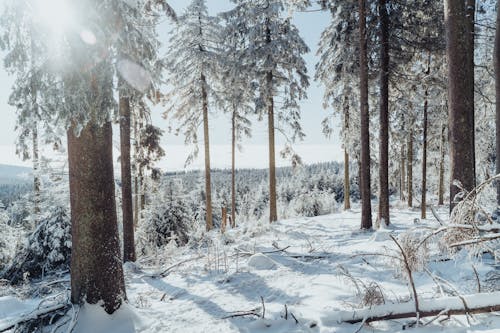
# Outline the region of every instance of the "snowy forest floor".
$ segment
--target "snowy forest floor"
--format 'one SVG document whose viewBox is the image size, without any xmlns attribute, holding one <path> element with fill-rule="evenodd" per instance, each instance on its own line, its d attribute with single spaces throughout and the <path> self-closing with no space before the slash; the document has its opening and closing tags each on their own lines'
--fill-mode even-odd
<svg viewBox="0 0 500 333">
<path fill-rule="evenodd" d="M 99 307 L 86 305 L 79 312 L 75 332 L 274 332 L 400 332 L 412 319 L 375 322 L 368 325 L 337 323 L 339 311 L 353 310 L 383 302 L 397 309 L 400 302 L 412 302 L 411 294 L 396 245 L 389 235 L 400 236 L 409 232 L 411 237 L 420 237 L 439 225 L 429 212 L 429 220 L 418 221 L 419 211 L 394 208 L 391 215 L 392 225 L 387 229 L 365 232 L 359 230 L 360 210 L 356 208 L 350 211 L 325 216 L 287 220 L 270 225 L 242 225 L 222 235 L 214 230 L 194 245 L 177 248 L 173 246 L 160 253 L 141 258 L 136 265 L 126 265 L 125 271 L 129 303 L 112 316 L 105 316 Z M 487 281 L 498 281 L 499 266 L 489 257 L 471 258 L 464 250 L 452 256 L 444 253 L 435 240 L 424 251 L 414 254 L 427 263 L 413 274 L 419 299 L 429 299 L 458 294 L 472 294 L 478 292 L 477 272 L 482 292 L 498 290 L 498 286 Z M 471 317 L 453 316 L 445 320 L 435 320 L 427 325 L 409 329 L 414 332 L 500 332 L 500 316 L 493 314 L 479 314 Z M 0 327 L 17 317 L 36 308 L 42 299 L 22 299 L 23 290 L 11 289 L 0 297 Z M 443 206 L 439 214 L 446 216 L 447 208 Z M 424 324 L 433 318 L 423 318 Z M 158 272 L 164 272 L 164 277 L 159 277 Z"/>
</svg>

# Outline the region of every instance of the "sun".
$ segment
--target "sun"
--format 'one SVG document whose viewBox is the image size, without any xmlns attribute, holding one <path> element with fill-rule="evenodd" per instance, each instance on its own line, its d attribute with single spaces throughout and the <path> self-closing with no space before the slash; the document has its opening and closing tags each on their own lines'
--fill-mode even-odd
<svg viewBox="0 0 500 333">
<path fill-rule="evenodd" d="M 45 25 L 49 27 L 56 32 L 60 32 L 66 30 L 72 23 L 74 18 L 72 14 L 72 10 L 70 4 L 72 0 L 34 0 L 34 8 L 35 10 L 34 15 Z"/>
</svg>

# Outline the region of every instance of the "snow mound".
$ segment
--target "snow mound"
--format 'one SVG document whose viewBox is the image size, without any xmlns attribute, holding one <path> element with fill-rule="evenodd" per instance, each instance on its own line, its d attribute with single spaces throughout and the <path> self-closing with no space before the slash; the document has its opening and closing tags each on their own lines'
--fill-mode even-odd
<svg viewBox="0 0 500 333">
<path fill-rule="evenodd" d="M 247 266 L 256 270 L 273 270 L 277 268 L 277 263 L 267 256 L 263 254 L 255 254 L 250 257 L 247 264 Z"/>
<path fill-rule="evenodd" d="M 391 230 L 381 228 L 374 232 L 370 239 L 372 241 L 377 242 L 381 242 L 391 240 L 390 236 L 391 232 Z"/>
<path fill-rule="evenodd" d="M 107 314 L 103 308 L 99 305 L 95 305 L 85 304 L 80 310 L 78 317 L 78 321 L 74 329 L 74 333 L 132 333 L 139 332 L 145 329 L 144 324 L 140 320 L 138 316 L 134 311 L 132 307 L 127 304 L 122 304 L 119 310 L 118 310 L 111 315 Z"/>
</svg>

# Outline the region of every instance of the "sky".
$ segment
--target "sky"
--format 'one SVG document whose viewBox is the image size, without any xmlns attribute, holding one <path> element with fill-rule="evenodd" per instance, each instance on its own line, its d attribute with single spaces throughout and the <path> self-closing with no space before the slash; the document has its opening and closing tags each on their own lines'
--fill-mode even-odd
<svg viewBox="0 0 500 333">
<path fill-rule="evenodd" d="M 321 33 L 327 25 L 330 18 L 328 12 L 315 12 L 296 13 L 293 21 L 311 50 L 305 57 L 308 67 L 311 85 L 308 91 L 308 99 L 301 103 L 302 117 L 302 124 L 306 137 L 304 141 L 297 144 L 296 149 L 306 163 L 311 163 L 335 160 L 340 160 L 342 155 L 338 132 L 330 139 L 325 138 L 322 132 L 321 121 L 327 116 L 330 111 L 325 110 L 322 105 L 323 88 L 313 80 L 314 74 L 314 67 L 318 60 L 316 53 L 318 43 Z M 0 164 L 29 165 L 29 161 L 24 162 L 15 156 L 14 142 L 17 135 L 14 130 L 16 119 L 15 110 L 7 104 L 13 81 L 13 77 L 8 76 L 4 68 L 0 65 Z M 221 168 L 230 167 L 230 117 L 212 109 L 209 118 L 210 129 L 211 153 L 213 167 Z M 175 128 L 175 124 L 169 124 L 161 116 L 163 111 L 160 106 L 153 110 L 152 118 L 155 125 L 165 130 L 165 134 L 162 140 L 162 145 L 166 152 L 166 157 L 157 165 L 163 169 L 169 171 L 184 169 L 184 163 L 192 148 L 183 146 L 184 138 L 167 132 L 167 128 L 171 125 Z M 253 137 L 242 142 L 243 150 L 237 156 L 237 168 L 265 168 L 268 162 L 267 157 L 267 123 L 259 122 L 255 119 L 253 127 Z M 214 15 L 231 8 L 232 4 L 227 0 L 208 0 L 207 4 L 209 8 L 210 14 Z M 163 44 L 163 53 L 168 47 L 168 31 L 171 27 L 166 21 L 158 27 L 160 38 Z M 171 5 L 180 15 L 189 2 L 185 0 L 169 0 Z M 203 156 L 201 148 L 199 158 L 187 169 L 197 169 L 202 167 Z M 277 164 L 284 167 L 290 163 L 277 156 Z M 277 140 L 278 152 L 285 141 L 277 134 Z M 119 146 L 118 131 L 115 127 L 115 147 Z M 8 0 L 0 0 L 0 6 L 2 7 Z M 3 62 L 4 54 L 0 53 Z"/>
</svg>

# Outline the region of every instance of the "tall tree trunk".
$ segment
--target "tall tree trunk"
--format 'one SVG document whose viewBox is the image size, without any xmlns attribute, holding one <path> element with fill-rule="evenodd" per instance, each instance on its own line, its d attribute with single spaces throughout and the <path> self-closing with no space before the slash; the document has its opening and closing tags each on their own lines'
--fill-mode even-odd
<svg viewBox="0 0 500 333">
<path fill-rule="evenodd" d="M 277 221 L 277 205 L 276 182 L 275 143 L 274 111 L 273 84 L 273 75 L 271 71 L 268 71 L 266 79 L 267 83 L 268 95 L 267 108 L 268 106 L 268 124 L 269 158 L 269 189 L 270 211 L 270 223 Z M 271 32 L 269 24 L 269 20 L 266 20 L 266 43 L 271 44 Z"/>
<path fill-rule="evenodd" d="M 428 140 L 427 136 L 428 130 L 428 88 L 426 85 L 425 92 L 424 110 L 423 129 L 423 146 L 422 169 L 422 179 L 421 202 L 421 219 L 426 219 L 426 203 L 427 181 L 427 148 L 428 144 L 427 140 Z M 425 73 L 428 76 L 430 73 L 430 66 L 431 56 L 429 52 L 427 65 L 427 69 Z"/>
<path fill-rule="evenodd" d="M 112 128 L 110 122 L 100 126 L 92 119 L 81 131 L 78 137 L 74 135 L 74 127 L 70 128 L 67 133 L 68 141 L 69 173 L 72 233 L 71 280 L 71 298 L 73 303 L 84 303 L 97 304 L 102 301 L 106 312 L 111 313 L 118 309 L 125 298 L 125 286 L 120 251 L 115 200 L 112 148 Z"/>
<path fill-rule="evenodd" d="M 203 115 L 204 137 L 205 166 L 205 180 L 206 202 L 206 230 L 209 231 L 213 228 L 212 203 L 211 192 L 211 171 L 210 162 L 209 135 L 208 112 L 208 100 L 206 88 L 206 79 L 203 73 L 201 76 L 202 90 Z"/>
<path fill-rule="evenodd" d="M 474 83 L 475 74 L 474 71 L 475 65 L 474 61 L 475 39 L 475 18 L 476 0 L 466 0 L 466 8 L 467 30 L 468 41 L 467 45 L 468 61 L 468 67 L 471 71 L 470 75 L 472 80 L 471 97 L 470 106 L 471 104 L 473 109 L 475 108 Z M 473 182 L 473 187 L 477 186 L 476 185 L 476 165 L 475 132 L 475 115 L 474 109 L 473 111 L 469 113 L 470 119 L 470 123 L 474 131 L 471 142 L 472 147 L 471 148 L 473 161 L 472 161 L 474 177 Z"/>
<path fill-rule="evenodd" d="M 439 183 L 438 188 L 439 186 L 438 195 L 438 205 L 443 205 L 444 203 L 444 176 L 445 168 L 444 170 L 445 154 L 445 136 L 446 126 L 442 124 L 441 131 L 441 136 L 440 141 L 441 139 L 440 148 L 440 154 L 439 175 Z"/>
<path fill-rule="evenodd" d="M 451 174 L 450 191 L 450 211 L 455 207 L 455 196 L 460 192 L 460 188 L 454 185 L 455 180 L 460 181 L 465 190 L 471 191 L 475 186 L 474 139 L 474 125 L 472 121 L 474 110 L 474 68 L 470 53 L 470 30 L 465 1 L 445 0 L 445 17 L 447 41 L 448 85 L 449 113 L 450 165 Z"/>
<path fill-rule="evenodd" d="M 346 142 L 345 138 L 349 130 L 350 112 L 349 105 L 349 101 L 346 95 L 344 98 L 344 155 L 344 210 L 348 210 L 351 208 L 350 197 L 350 180 L 349 169 L 350 165 L 349 160 L 349 154 L 346 146 Z"/>
<path fill-rule="evenodd" d="M 139 167 L 137 162 L 139 149 L 139 139 L 138 122 L 137 115 L 136 115 L 133 122 L 134 124 L 134 163 L 133 167 L 134 169 L 134 188 L 133 192 L 134 192 L 133 198 L 134 210 L 133 216 L 134 222 L 134 227 L 137 228 L 139 221 L 139 181 Z"/>
<path fill-rule="evenodd" d="M 496 104 L 496 174 L 500 174 L 500 10 L 497 8 L 500 8 L 500 0 L 499 0 L 497 6 L 496 30 L 495 39 L 494 57 L 495 77 L 495 82 Z M 500 206 L 500 181 L 496 181 L 497 193 L 497 205 Z"/>
<path fill-rule="evenodd" d="M 131 158 L 131 153 L 130 134 L 131 130 L 130 123 L 131 116 L 130 105 L 130 101 L 129 97 L 123 96 L 123 92 L 120 92 L 121 95 L 119 100 L 120 118 L 120 136 L 121 158 L 120 156 L 121 168 L 122 199 L 123 247 L 124 254 L 123 257 L 124 262 L 134 262 L 136 259 L 134 235 L 133 205 L 132 196 Z"/>
<path fill-rule="evenodd" d="M 348 152 L 346 148 L 344 148 L 344 210 L 348 210 L 351 208 L 350 201 L 350 189 L 349 170 L 349 156 Z"/>
<path fill-rule="evenodd" d="M 408 139 L 407 161 L 407 176 L 408 196 L 408 207 L 413 207 L 413 133 L 412 129 L 409 130 Z"/>
<path fill-rule="evenodd" d="M 362 209 L 361 224 L 362 229 L 372 229 L 371 202 L 370 169 L 370 155 L 369 118 L 368 93 L 368 73 L 367 50 L 366 17 L 366 7 L 365 0 L 359 0 L 359 26 L 360 62 L 360 104 L 361 110 L 360 114 L 361 122 L 361 168 L 360 172 L 361 176 L 360 182 L 361 190 Z"/>
<path fill-rule="evenodd" d="M 33 215 L 35 227 L 38 224 L 39 216 L 40 212 L 41 194 L 41 187 L 40 172 L 39 168 L 40 168 L 39 154 L 38 133 L 38 129 L 36 121 L 33 126 L 32 132 L 33 150 L 33 165 L 34 199 L 34 203 L 33 210 L 34 216 Z"/>
<path fill-rule="evenodd" d="M 231 225 L 233 229 L 236 225 L 236 196 L 235 173 L 235 164 L 236 142 L 236 106 L 233 105 L 232 124 L 232 150 L 231 173 Z"/>
<path fill-rule="evenodd" d="M 405 182 L 406 176 L 406 169 L 405 150 L 405 146 L 401 144 L 401 148 L 400 169 L 400 200 L 403 201 L 407 198 L 405 196 L 406 188 L 406 180 Z"/>
<path fill-rule="evenodd" d="M 380 74 L 380 125 L 380 137 L 379 158 L 380 162 L 379 171 L 379 196 L 378 219 L 379 223 L 390 224 L 389 207 L 389 179 L 388 175 L 389 169 L 389 83 L 389 63 L 390 59 L 389 50 L 389 18 L 387 8 L 387 0 L 378 0 L 380 32 L 380 39 L 381 43 L 380 54 L 381 63 Z"/>
</svg>

